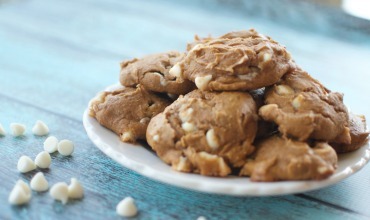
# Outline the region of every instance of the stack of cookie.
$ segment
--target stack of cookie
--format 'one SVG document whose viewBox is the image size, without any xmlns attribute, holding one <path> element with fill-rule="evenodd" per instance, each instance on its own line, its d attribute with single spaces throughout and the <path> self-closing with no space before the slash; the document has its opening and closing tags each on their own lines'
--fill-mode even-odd
<svg viewBox="0 0 370 220">
<path fill-rule="evenodd" d="M 194 43 L 188 44 L 186 53 L 173 52 L 163 53 L 123 62 L 121 66 L 120 81 L 123 86 L 115 91 L 101 93 L 90 103 L 90 115 L 97 119 L 99 123 L 117 133 L 123 142 L 134 142 L 139 139 L 146 140 L 161 159 L 178 171 L 198 173 L 202 175 L 222 177 L 237 173 L 243 176 L 250 176 L 252 181 L 264 181 L 324 179 L 334 173 L 337 165 L 337 153 L 355 150 L 364 144 L 368 135 L 364 117 L 348 113 L 341 93 L 332 92 L 296 65 L 285 47 L 268 37 L 251 30 L 247 31 L 232 32 L 217 38 L 196 38 Z"/>
</svg>

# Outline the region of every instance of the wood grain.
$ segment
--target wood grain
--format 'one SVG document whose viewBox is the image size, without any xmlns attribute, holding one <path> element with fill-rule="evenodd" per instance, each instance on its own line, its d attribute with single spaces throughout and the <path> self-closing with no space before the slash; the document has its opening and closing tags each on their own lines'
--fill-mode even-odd
<svg viewBox="0 0 370 220">
<path fill-rule="evenodd" d="M 33 193 L 32 201 L 28 206 L 14 207 L 7 205 L 8 194 L 17 179 L 29 180 L 35 172 L 24 175 L 16 172 L 16 164 L 19 157 L 24 154 L 34 157 L 42 148 L 43 137 L 35 137 L 29 133 L 23 138 L 0 137 L 0 200 L 0 219 L 72 219 L 116 219 L 115 206 L 123 197 L 130 195 L 136 199 L 140 210 L 139 219 L 196 219 L 200 214 L 210 219 L 293 219 L 301 218 L 310 219 L 318 218 L 331 219 L 365 219 L 370 217 L 370 212 L 367 206 L 370 195 L 370 166 L 365 167 L 361 172 L 335 186 L 309 193 L 293 196 L 254 198 L 240 198 L 205 194 L 182 189 L 153 181 L 124 168 L 101 153 L 86 136 L 81 122 L 82 114 L 89 100 L 99 91 L 118 80 L 119 64 L 121 60 L 167 50 L 184 50 L 186 43 L 191 41 L 194 34 L 217 36 L 229 31 L 254 27 L 286 45 L 299 64 L 331 89 L 345 93 L 345 101 L 354 111 L 370 116 L 369 99 L 367 82 L 370 66 L 370 43 L 343 40 L 305 31 L 297 30 L 265 20 L 236 13 L 217 4 L 204 5 L 195 1 L 186 2 L 158 1 L 118 1 L 81 0 L 77 1 L 7 1 L 0 5 L 0 122 L 8 129 L 9 122 L 23 122 L 30 128 L 37 119 L 43 120 L 51 127 L 51 133 L 59 138 L 67 138 L 76 142 L 76 151 L 72 157 L 64 158 L 57 154 L 52 154 L 53 162 L 51 169 L 45 171 L 46 178 L 52 183 L 59 181 L 68 181 L 72 177 L 78 177 L 86 188 L 86 198 L 82 201 L 73 201 L 65 206 L 53 201 L 47 193 Z"/>
</svg>

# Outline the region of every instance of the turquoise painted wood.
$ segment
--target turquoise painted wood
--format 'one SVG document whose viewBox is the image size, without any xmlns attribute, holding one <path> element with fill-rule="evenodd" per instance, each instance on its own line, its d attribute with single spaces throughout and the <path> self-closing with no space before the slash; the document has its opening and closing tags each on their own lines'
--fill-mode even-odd
<svg viewBox="0 0 370 220">
<path fill-rule="evenodd" d="M 15 138 L 10 135 L 0 138 L 0 219 L 119 219 L 115 212 L 115 205 L 127 195 L 136 199 L 140 211 L 136 219 L 195 219 L 199 216 L 205 216 L 210 219 L 370 219 L 370 188 L 370 166 L 366 167 L 357 174 L 334 186 L 304 194 L 275 197 L 236 197 L 213 195 L 190 191 L 153 181 L 121 166 L 100 152 L 89 140 L 83 128 L 81 119 L 88 102 L 98 91 L 117 81 L 121 60 L 167 50 L 184 50 L 186 43 L 191 41 L 195 33 L 205 36 L 209 34 L 218 35 L 228 31 L 254 27 L 285 44 L 300 65 L 322 81 L 331 89 L 345 93 L 345 100 L 352 110 L 370 116 L 370 104 L 369 88 L 367 84 L 370 65 L 370 42 L 345 40 L 315 33 L 294 29 L 259 18 L 236 13 L 216 1 L 206 1 L 208 5 L 194 1 L 117 1 L 82 0 L 52 1 L 0 1 L 0 122 L 8 131 L 10 122 L 21 122 L 28 126 L 26 137 Z M 38 119 L 45 121 L 50 127 L 52 135 L 73 140 L 77 146 L 74 155 L 66 158 L 56 154 L 52 154 L 53 162 L 51 168 L 43 171 L 51 184 L 61 181 L 69 182 L 71 177 L 78 177 L 86 189 L 86 197 L 81 201 L 73 201 L 64 206 L 52 200 L 48 193 L 34 193 L 30 205 L 18 207 L 11 206 L 6 202 L 10 191 L 17 179 L 29 181 L 35 173 L 19 174 L 16 169 L 17 159 L 24 154 L 33 157 L 41 150 L 45 137 L 35 137 L 29 132 L 33 124 Z"/>
</svg>

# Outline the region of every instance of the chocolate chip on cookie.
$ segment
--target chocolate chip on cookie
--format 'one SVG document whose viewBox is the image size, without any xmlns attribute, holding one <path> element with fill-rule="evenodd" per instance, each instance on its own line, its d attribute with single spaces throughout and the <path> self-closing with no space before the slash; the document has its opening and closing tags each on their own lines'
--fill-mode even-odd
<svg viewBox="0 0 370 220">
<path fill-rule="evenodd" d="M 211 176 L 225 176 L 230 173 L 232 167 L 241 167 L 245 162 L 246 157 L 253 152 L 254 148 L 252 144 L 256 134 L 257 128 L 257 118 L 255 102 L 248 93 L 236 92 L 205 92 L 196 90 L 186 95 L 181 97 L 165 109 L 165 111 L 154 117 L 148 125 L 147 138 L 148 143 L 163 161 L 171 165 L 175 170 L 198 173 Z"/>
<path fill-rule="evenodd" d="M 151 118 L 164 110 L 170 103 L 168 100 L 147 91 L 139 85 L 137 88 L 129 88 L 131 87 L 122 88 L 109 92 L 103 92 L 97 95 L 90 103 L 90 116 L 95 117 L 100 124 L 113 131 L 120 136 L 120 139 L 124 142 L 134 142 L 138 139 L 145 139 L 146 129 Z"/>
<path fill-rule="evenodd" d="M 337 165 L 337 155 L 333 148 L 325 142 L 320 142 L 314 143 L 312 148 L 308 143 L 284 138 L 278 136 L 274 136 L 267 139 L 263 140 L 256 144 L 255 158 L 248 161 L 241 170 L 240 175 L 250 176 L 252 181 L 268 181 L 291 180 L 318 180 L 326 178 L 332 174 L 333 174 Z"/>
<path fill-rule="evenodd" d="M 195 88 L 194 83 L 188 80 L 177 78 L 169 74 L 170 69 L 178 62 L 182 59 L 184 55 L 180 53 L 175 51 L 169 52 L 150 55 L 139 59 L 136 58 L 132 60 L 122 62 L 121 65 L 120 80 L 121 84 L 125 86 L 134 87 L 139 84 L 140 84 L 150 91 L 165 93 L 176 94 L 185 94 L 191 91 Z M 177 69 L 173 69 L 173 71 Z"/>
<path fill-rule="evenodd" d="M 312 78 L 309 74 L 301 70 L 297 69 L 287 74 L 277 83 L 266 91 L 266 97 L 265 101 L 267 105 L 263 106 L 259 109 L 259 115 L 266 120 L 275 122 L 278 126 L 281 133 L 285 136 L 296 138 L 301 141 L 311 138 L 324 141 L 349 144 L 351 141 L 348 125 L 348 114 L 347 109 L 343 103 L 343 94 L 332 92 L 327 89 L 316 80 Z"/>
<path fill-rule="evenodd" d="M 174 66 L 175 71 L 172 71 L 177 78 L 184 78 L 193 81 L 200 90 L 211 91 L 251 90 L 271 85 L 277 82 L 294 64 L 289 54 L 284 47 L 268 37 L 258 33 L 252 29 L 248 31 L 234 32 L 214 39 L 208 38 L 197 43 L 192 47 L 183 60 Z"/>
</svg>

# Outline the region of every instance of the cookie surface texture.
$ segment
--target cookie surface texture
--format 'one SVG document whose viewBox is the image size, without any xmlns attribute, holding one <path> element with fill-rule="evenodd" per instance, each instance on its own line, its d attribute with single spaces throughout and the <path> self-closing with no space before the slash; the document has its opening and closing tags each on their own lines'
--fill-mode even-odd
<svg viewBox="0 0 370 220">
<path fill-rule="evenodd" d="M 323 85 L 313 78 L 307 73 L 301 70 L 296 70 L 287 74 L 275 85 L 267 89 L 265 101 L 267 105 L 263 106 L 259 109 L 259 115 L 265 120 L 275 122 L 278 126 L 279 131 L 285 136 L 295 138 L 301 141 L 304 141 L 310 138 L 317 140 L 332 142 L 349 144 L 351 141 L 348 125 L 348 112 L 346 107 L 343 103 L 343 94 L 329 91 Z"/>
<path fill-rule="evenodd" d="M 167 99 L 158 96 L 145 90 L 143 87 L 133 88 L 127 87 L 125 88 L 121 88 L 111 92 L 103 92 L 97 95 L 90 103 L 90 116 L 95 117 L 100 124 L 113 131 L 120 136 L 120 139 L 125 142 L 134 142 L 138 139 L 145 139 L 146 129 L 151 118 L 164 110 L 170 103 Z"/>
<path fill-rule="evenodd" d="M 147 141 L 152 148 L 163 161 L 171 165 L 176 170 L 186 172 L 192 172 L 210 176 L 224 176 L 228 175 L 233 167 L 241 167 L 245 162 L 246 157 L 254 151 L 253 141 L 257 131 L 257 122 L 258 118 L 254 101 L 248 93 L 236 92 L 205 92 L 196 90 L 180 98 L 165 109 L 166 110 L 152 119 L 148 127 L 147 134 Z"/>
<path fill-rule="evenodd" d="M 140 84 L 150 91 L 174 94 L 185 94 L 191 91 L 195 88 L 194 83 L 180 78 L 177 79 L 169 73 L 170 69 L 183 58 L 183 54 L 175 51 L 170 51 L 170 52 L 155 54 L 144 57 L 140 59 L 135 58 L 131 60 L 122 62 L 121 65 L 120 80 L 121 84 L 125 86 L 134 87 L 139 84 Z"/>
<path fill-rule="evenodd" d="M 190 50 L 179 64 L 180 77 L 194 81 L 198 89 L 206 91 L 221 91 L 252 90 L 257 89 L 274 84 L 292 67 L 294 63 L 291 59 L 290 55 L 283 46 L 268 37 L 258 33 L 252 29 L 248 31 L 233 32 L 217 38 L 207 38 L 200 41 L 189 46 Z"/>
<path fill-rule="evenodd" d="M 337 165 L 337 155 L 333 148 L 325 142 L 320 142 L 314 143 L 312 148 L 308 143 L 296 141 L 276 136 L 273 136 L 256 144 L 256 148 L 255 159 L 248 161 L 242 169 L 240 175 L 250 176 L 252 181 L 263 181 L 267 182 L 271 181 L 288 180 L 317 180 L 324 179 L 333 174 Z"/>
</svg>

